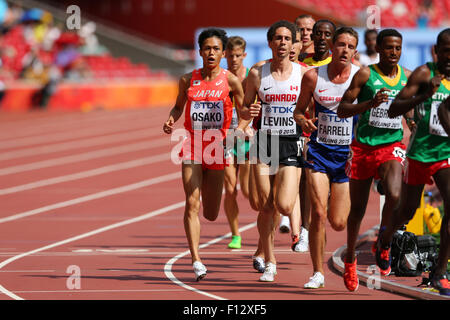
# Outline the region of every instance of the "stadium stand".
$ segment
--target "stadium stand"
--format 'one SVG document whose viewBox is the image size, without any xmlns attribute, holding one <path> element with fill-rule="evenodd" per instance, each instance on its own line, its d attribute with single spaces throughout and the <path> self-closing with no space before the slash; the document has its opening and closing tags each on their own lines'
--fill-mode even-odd
<svg viewBox="0 0 450 320">
<path fill-rule="evenodd" d="M 86 88 L 85 84 L 90 82 L 98 86 L 102 85 L 101 92 L 109 92 L 106 87 L 110 87 L 113 81 L 115 91 L 125 88 L 132 90 L 145 91 L 138 96 L 148 97 L 153 82 L 166 82 L 169 87 L 169 91 L 173 92 L 173 78 L 164 71 L 154 71 L 145 63 L 133 63 L 125 56 L 113 57 L 109 51 L 99 43 L 95 35 L 95 22 L 87 22 L 80 30 L 69 31 L 63 27 L 62 23 L 55 21 L 51 13 L 39 8 L 23 8 L 15 4 L 10 4 L 5 7 L 6 1 L 0 0 L 0 4 L 5 10 L 1 26 L 0 49 L 1 58 L 0 79 L 0 89 L 6 89 L 6 95 L 2 94 L 1 109 L 6 110 L 20 110 L 35 107 L 57 107 L 55 100 L 65 104 L 64 108 L 82 107 L 88 105 L 107 106 L 119 107 L 117 100 L 112 104 L 112 100 L 105 94 L 99 95 L 98 101 L 90 101 L 87 96 L 76 99 L 70 99 L 56 96 L 69 92 L 83 92 L 80 87 Z M 129 107 L 131 103 L 142 105 L 149 103 L 149 99 L 134 101 L 121 99 L 125 107 Z M 72 86 L 73 90 L 67 90 L 68 86 Z M 93 93 L 87 94 L 92 97 Z M 61 90 L 65 85 L 66 89 Z"/>
<path fill-rule="evenodd" d="M 327 12 L 334 17 L 345 20 L 357 20 L 363 23 L 363 18 L 367 7 L 371 5 L 376 5 L 380 8 L 381 18 L 381 27 L 411 28 L 416 27 L 440 27 L 447 23 L 449 18 L 448 13 L 450 9 L 450 0 L 370 0 L 366 1 L 354 0 L 310 0 L 308 1 L 296 0 L 297 6 L 309 9 L 313 9 L 320 12 Z"/>
</svg>

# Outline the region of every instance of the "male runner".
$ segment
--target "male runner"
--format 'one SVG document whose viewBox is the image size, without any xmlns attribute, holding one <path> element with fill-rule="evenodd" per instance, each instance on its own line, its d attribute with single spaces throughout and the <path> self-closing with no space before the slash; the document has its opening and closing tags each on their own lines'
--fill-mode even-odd
<svg viewBox="0 0 450 320">
<path fill-rule="evenodd" d="M 329 20 L 323 19 L 319 20 L 314 24 L 313 29 L 312 37 L 314 45 L 314 52 L 307 55 L 302 61 L 304 63 L 310 66 L 321 66 L 330 63 L 331 59 L 331 55 L 330 50 L 331 44 L 336 27 L 334 23 Z"/>
<path fill-rule="evenodd" d="M 315 21 L 312 16 L 307 14 L 304 14 L 299 16 L 295 19 L 295 23 L 300 30 L 301 34 L 302 48 L 300 52 L 299 59 L 301 61 L 309 54 L 314 54 L 314 44 L 312 40 L 312 32 Z"/>
<path fill-rule="evenodd" d="M 351 61 L 355 54 L 358 41 L 358 34 L 352 28 L 342 27 L 336 31 L 333 37 L 332 58 L 330 64 L 309 70 L 303 78 L 301 92 L 294 114 L 295 121 L 301 125 L 303 132 L 312 132 L 308 145 L 307 158 L 308 183 L 311 206 L 311 220 L 309 236 L 310 253 L 313 265 L 313 275 L 303 287 L 312 289 L 324 287 L 323 257 L 325 244 L 325 223 L 328 218 L 334 230 L 341 231 L 345 228 L 350 205 L 348 179 L 345 168 L 353 133 L 353 119 L 341 119 L 336 114 L 337 107 L 343 94 L 350 84 L 352 78 L 359 68 L 353 65 Z M 313 96 L 315 103 L 315 110 L 314 117 L 310 119 L 305 117 L 305 111 Z"/>
<path fill-rule="evenodd" d="M 301 178 L 299 189 L 299 194 L 297 197 L 293 212 L 290 216 L 282 215 L 281 217 L 279 229 L 281 233 L 289 233 L 291 230 L 291 236 L 292 240 L 291 249 L 297 252 L 304 252 L 308 251 L 308 233 L 307 229 L 309 228 L 309 211 L 305 213 L 307 205 L 305 205 L 305 193 L 306 185 L 302 185 L 302 181 L 306 179 L 305 175 L 302 176 L 302 172 L 303 168 L 298 168 L 298 174 Z M 302 67 L 302 76 L 310 67 L 299 61 L 299 55 L 302 48 L 301 33 L 299 28 L 297 27 L 296 37 L 296 41 L 295 41 L 289 57 L 290 61 L 300 64 Z M 302 135 L 299 139 L 302 152 L 303 152 L 305 141 L 305 137 Z M 303 198 L 299 198 L 302 196 L 303 194 Z M 300 222 L 302 226 L 300 228 Z"/>
<path fill-rule="evenodd" d="M 164 123 L 163 131 L 168 134 L 172 134 L 174 123 L 182 116 L 186 104 L 184 128 L 187 132 L 187 137 L 183 144 L 180 154 L 182 158 L 182 178 L 186 199 L 186 204 L 184 212 L 184 226 L 192 259 L 194 271 L 197 281 L 206 276 L 207 269 L 201 261 L 199 254 L 200 228 L 199 212 L 200 208 L 200 196 L 202 197 L 203 215 L 208 220 L 213 221 L 218 217 L 223 188 L 224 166 L 223 140 L 231 122 L 232 114 L 232 105 L 229 95 L 231 91 L 239 109 L 243 99 L 243 91 L 241 83 L 237 77 L 230 72 L 220 67 L 220 62 L 223 57 L 227 40 L 226 31 L 219 29 L 211 28 L 203 31 L 198 37 L 199 53 L 203 60 L 203 67 L 182 76 L 179 81 L 179 91 L 175 105 L 171 110 L 168 120 Z M 209 152 L 211 146 L 215 147 Z"/>
<path fill-rule="evenodd" d="M 237 154 L 238 143 L 235 143 L 233 149 L 227 150 L 226 157 L 231 160 L 228 166 L 225 167 L 224 185 L 225 189 L 224 204 L 224 208 L 231 231 L 232 235 L 232 239 L 228 246 L 231 249 L 241 249 L 241 236 L 239 230 L 239 223 L 238 221 L 239 209 L 237 201 L 237 181 L 239 176 L 240 185 L 242 193 L 246 199 L 249 195 L 248 185 L 250 166 L 247 158 L 245 163 L 238 163 Z M 227 43 L 225 55 L 227 62 L 228 70 L 238 77 L 241 82 L 246 78 L 249 70 L 242 64 L 247 54 L 245 51 L 246 47 L 246 41 L 241 37 L 235 36 L 229 38 Z M 236 129 L 238 125 L 238 118 L 237 110 L 234 106 L 233 110 L 233 117 L 231 122 L 230 129 Z M 243 145 L 247 149 L 242 151 L 247 154 L 249 143 L 247 140 Z M 234 105 L 234 97 L 232 100 Z"/>
<path fill-rule="evenodd" d="M 379 54 L 376 50 L 376 43 L 378 31 L 375 29 L 367 29 L 364 34 L 364 43 L 366 47 L 366 51 L 358 54 L 359 58 L 358 61 L 362 67 L 368 66 L 372 64 L 375 64 L 379 62 Z"/>
<path fill-rule="evenodd" d="M 450 226 L 449 219 L 450 213 L 450 139 L 440 123 L 437 115 L 439 106 L 450 95 L 450 27 L 440 32 L 437 38 L 436 48 L 437 62 L 429 62 L 415 69 L 412 73 L 406 85 L 392 103 L 388 113 L 390 117 L 396 117 L 415 107 L 415 119 L 417 127 L 410 140 L 407 152 L 406 167 L 401 193 L 399 209 L 394 212 L 393 218 L 380 235 L 376 252 L 376 262 L 378 266 L 384 273 L 388 274 L 391 267 L 390 247 L 393 235 L 400 226 L 412 219 L 420 203 L 421 197 L 425 184 L 432 184 L 432 177 L 443 199 L 444 209 L 440 233 L 440 249 L 436 267 L 432 272 L 432 285 L 443 295 L 450 295 L 450 288 L 446 274 L 450 248 L 449 234 Z"/>
<path fill-rule="evenodd" d="M 356 268 L 355 246 L 361 223 L 364 216 L 373 179 L 380 179 L 384 190 L 386 199 L 382 212 L 382 220 L 380 224 L 380 230 L 384 229 L 399 201 L 404 157 L 406 147 L 402 144 L 403 134 L 402 116 L 390 119 L 386 113 L 391 103 L 400 90 L 404 87 L 411 72 L 398 65 L 402 50 L 402 35 L 394 29 L 385 29 L 378 34 L 376 41 L 376 50 L 380 58 L 380 63 L 361 68 L 354 76 L 350 86 L 345 93 L 338 107 L 337 113 L 339 117 L 344 118 L 360 115 L 355 132 L 355 138 L 351 146 L 351 153 L 347 165 L 347 172 L 350 178 L 350 191 L 351 207 L 347 225 L 347 248 L 345 262 L 344 282 L 348 290 L 355 291 L 359 286 Z M 358 103 L 354 104 L 356 98 Z"/>
<path fill-rule="evenodd" d="M 316 67 L 327 64 L 331 62 L 331 57 L 329 54 L 333 36 L 336 29 L 335 25 L 332 21 L 326 20 L 319 20 L 317 23 L 311 24 L 313 20 L 309 19 L 304 25 L 308 31 L 311 26 L 312 47 L 313 51 L 306 56 L 309 58 L 302 61 L 309 67 Z M 306 168 L 301 168 L 302 172 L 299 189 L 300 201 L 300 208 L 301 224 L 299 236 L 292 240 L 293 244 L 292 247 L 294 251 L 301 252 L 307 252 L 309 249 L 309 232 L 311 216 L 311 207 L 308 187 L 307 184 L 307 173 Z M 306 155 L 310 133 L 302 132 L 302 138 L 303 152 Z M 309 117 L 309 113 L 314 111 L 307 110 L 306 117 Z M 315 51 L 319 53 L 313 59 Z"/>
<path fill-rule="evenodd" d="M 288 21 L 282 20 L 272 24 L 267 33 L 268 44 L 272 52 L 272 60 L 262 65 L 251 69 L 247 79 L 242 116 L 245 120 L 249 119 L 248 115 L 257 116 L 253 121 L 257 130 L 258 158 L 257 164 L 252 164 L 259 198 L 258 230 L 265 260 L 265 273 L 260 277 L 260 281 L 273 281 L 276 274 L 276 261 L 273 250 L 274 229 L 277 211 L 284 215 L 290 215 L 293 210 L 298 190 L 298 184 L 297 167 L 303 164 L 298 142 L 302 130 L 292 120 L 293 106 L 296 102 L 300 91 L 301 71 L 301 66 L 290 61 L 289 56 L 296 33 L 295 26 Z M 261 104 L 253 102 L 257 96 Z M 275 159 L 279 156 L 279 164 Z"/>
</svg>

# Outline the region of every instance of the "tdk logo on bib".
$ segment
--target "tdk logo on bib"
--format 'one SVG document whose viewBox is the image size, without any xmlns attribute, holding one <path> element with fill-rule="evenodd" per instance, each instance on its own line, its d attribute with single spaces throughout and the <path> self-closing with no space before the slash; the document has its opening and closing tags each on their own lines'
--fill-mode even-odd
<svg viewBox="0 0 450 320">
<path fill-rule="evenodd" d="M 271 112 L 280 114 L 289 113 L 293 114 L 294 108 L 293 110 L 293 106 L 273 106 L 270 108 L 272 108 Z"/>
<path fill-rule="evenodd" d="M 322 121 L 340 122 L 344 122 L 348 123 L 350 122 L 348 118 L 339 118 L 337 115 L 329 114 L 322 113 L 321 120 L 322 118 Z"/>
<path fill-rule="evenodd" d="M 205 101 L 207 102 L 195 102 L 194 107 L 196 109 L 208 109 L 221 108 L 221 102 L 211 102 Z"/>
</svg>

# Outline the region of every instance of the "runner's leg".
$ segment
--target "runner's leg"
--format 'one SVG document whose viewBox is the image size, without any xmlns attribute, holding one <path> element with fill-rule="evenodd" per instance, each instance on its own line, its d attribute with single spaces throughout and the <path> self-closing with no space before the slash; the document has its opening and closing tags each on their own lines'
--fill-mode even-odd
<svg viewBox="0 0 450 320">
<path fill-rule="evenodd" d="M 258 190 L 259 202 L 260 206 L 258 218 L 258 229 L 266 263 L 269 262 L 276 264 L 276 260 L 273 251 L 274 234 L 273 234 L 275 215 L 275 210 L 273 202 L 273 195 L 272 188 L 274 176 L 267 175 L 269 166 L 262 163 L 257 163 L 254 168 L 256 189 Z"/>
<path fill-rule="evenodd" d="M 383 188 L 385 192 L 385 203 L 382 212 L 382 219 L 380 224 L 380 228 L 386 226 L 391 219 L 393 211 L 396 209 L 399 203 L 402 181 L 402 164 L 395 160 L 390 160 L 380 165 L 379 170 L 379 174 Z"/>
<path fill-rule="evenodd" d="M 323 257 L 325 242 L 325 225 L 327 218 L 328 200 L 328 196 L 330 188 L 329 178 L 328 178 L 327 174 L 308 169 L 308 181 L 311 206 L 311 221 L 309 234 L 310 254 L 313 266 L 313 272 L 320 272 L 324 275 L 323 264 Z"/>
<path fill-rule="evenodd" d="M 211 221 L 215 221 L 217 218 L 219 213 L 222 196 L 223 188 L 224 174 L 224 170 L 219 170 L 207 169 L 203 171 L 203 178 L 201 191 L 202 197 L 203 215 L 207 220 Z"/>
<path fill-rule="evenodd" d="M 349 185 L 350 191 L 350 198 L 351 206 L 349 216 L 347 222 L 347 245 L 345 261 L 349 263 L 354 261 L 355 255 L 356 242 L 360 229 L 360 225 L 365 214 L 366 209 L 371 187 L 372 182 L 372 178 L 364 180 L 360 180 L 350 179 Z"/>
<path fill-rule="evenodd" d="M 231 232 L 233 236 L 240 236 L 239 229 L 238 218 L 239 210 L 237 200 L 237 177 L 238 165 L 235 163 L 225 167 L 224 172 L 224 185 L 225 189 L 224 204 L 224 209 L 230 228 Z"/>
<path fill-rule="evenodd" d="M 200 230 L 199 209 L 200 211 L 200 191 L 202 187 L 203 174 L 202 172 L 202 164 L 186 164 L 182 163 L 182 180 L 186 198 L 186 202 L 184 214 L 184 225 L 186 236 L 188 241 L 189 249 L 191 253 L 192 262 L 201 261 L 199 254 Z"/>
<path fill-rule="evenodd" d="M 450 168 L 444 168 L 446 169 L 439 170 L 433 177 L 441 195 L 443 199 L 444 209 L 444 215 L 442 219 L 441 225 L 440 236 L 440 247 L 438 260 L 437 267 L 434 273 L 440 275 L 445 274 L 449 257 L 450 251 L 450 223 L 449 219 L 450 215 Z"/>
</svg>

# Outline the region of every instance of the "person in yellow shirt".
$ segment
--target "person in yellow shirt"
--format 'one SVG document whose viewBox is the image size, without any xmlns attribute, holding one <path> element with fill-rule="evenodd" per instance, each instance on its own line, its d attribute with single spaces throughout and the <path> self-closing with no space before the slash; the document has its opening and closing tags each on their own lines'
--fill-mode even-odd
<svg viewBox="0 0 450 320">
<path fill-rule="evenodd" d="M 304 58 L 302 62 L 310 66 L 314 66 L 316 67 L 320 66 L 325 65 L 331 62 L 331 56 L 330 47 L 331 49 L 333 35 L 336 30 L 336 25 L 330 20 L 323 19 L 316 22 L 313 27 L 312 39 L 314 44 L 314 53 L 309 54 Z"/>
</svg>

